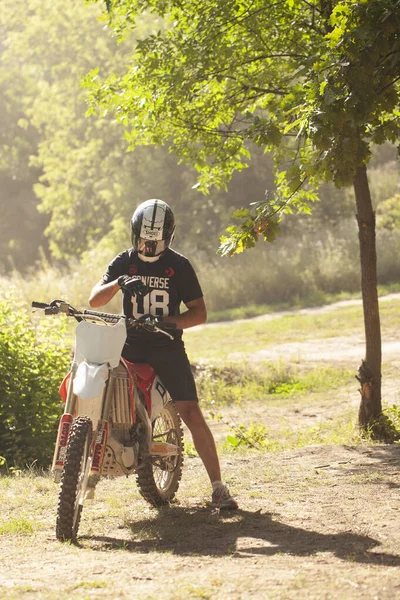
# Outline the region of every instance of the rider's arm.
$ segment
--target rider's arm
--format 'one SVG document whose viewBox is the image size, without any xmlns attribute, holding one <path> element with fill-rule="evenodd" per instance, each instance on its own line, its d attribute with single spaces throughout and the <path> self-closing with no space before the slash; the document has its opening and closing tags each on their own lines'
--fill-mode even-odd
<svg viewBox="0 0 400 600">
<path fill-rule="evenodd" d="M 176 323 L 178 329 L 185 329 L 201 324 L 205 323 L 207 318 L 207 312 L 205 303 L 203 297 L 202 297 L 195 300 L 187 302 L 186 306 L 188 310 L 181 314 L 176 316 L 167 316 L 163 317 L 163 322 L 171 322 Z"/>
<path fill-rule="evenodd" d="M 113 281 L 108 283 L 104 283 L 103 281 L 98 282 L 93 288 L 90 295 L 89 299 L 89 303 L 90 307 L 95 308 L 101 307 L 108 303 L 120 289 L 121 289 L 117 279 Z"/>
</svg>

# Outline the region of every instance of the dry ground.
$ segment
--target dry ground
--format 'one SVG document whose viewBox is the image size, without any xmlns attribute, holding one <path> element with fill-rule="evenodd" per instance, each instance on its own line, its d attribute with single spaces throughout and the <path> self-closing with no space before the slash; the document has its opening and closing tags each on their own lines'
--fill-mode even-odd
<svg viewBox="0 0 400 600">
<path fill-rule="evenodd" d="M 125 481 L 104 483 L 96 502 L 87 507 L 82 523 L 77 546 L 63 545 L 54 539 L 54 516 L 47 509 L 40 517 L 42 528 L 33 536 L 3 536 L 1 540 L 0 598 L 55 598 L 100 598 L 106 594 L 112 598 L 170 599 L 201 598 L 224 599 L 381 599 L 400 598 L 399 472 L 400 446 L 359 447 L 316 446 L 277 455 L 232 457 L 223 461 L 225 473 L 240 502 L 240 510 L 235 514 L 219 513 L 206 506 L 206 487 L 198 458 L 188 460 L 178 502 L 170 508 L 158 511 L 148 508 Z M 113 517 L 110 502 L 112 495 L 118 497 Z M 41 493 L 52 494 L 56 503 L 56 493 L 45 486 Z"/>
<path fill-rule="evenodd" d="M 400 599 L 400 445 L 312 446 L 276 454 L 222 454 L 223 473 L 240 504 L 240 510 L 232 514 L 215 511 L 207 505 L 210 492 L 200 459 L 186 457 L 184 474 L 176 503 L 167 509 L 157 510 L 148 507 L 138 494 L 133 479 L 101 482 L 95 502 L 85 505 L 78 544 L 60 544 L 54 537 L 54 516 L 57 499 L 57 488 L 47 477 L 21 480 L 18 487 L 3 488 L 3 519 L 11 519 L 32 513 L 36 527 L 30 535 L 0 535 L 0 599 L 77 599 L 92 598 L 185 600 L 206 598 L 217 600 L 275 599 L 344 599 Z M 253 407 L 252 415 L 268 426 L 279 419 L 315 422 L 326 420 L 359 401 L 353 388 L 309 406 L 294 403 L 278 408 Z M 384 393 L 388 399 L 398 402 L 397 379 L 392 377 L 386 380 Z M 243 423 L 250 418 L 248 406 L 229 410 L 227 416 Z M 342 360 L 341 355 L 325 357 L 326 343 L 319 339 L 319 357 L 325 360 Z M 219 440 L 226 434 L 221 424 L 211 423 Z M 398 355 L 386 352 L 385 361 L 395 367 Z M 348 340 L 341 348 L 357 346 L 356 340 Z"/>
</svg>

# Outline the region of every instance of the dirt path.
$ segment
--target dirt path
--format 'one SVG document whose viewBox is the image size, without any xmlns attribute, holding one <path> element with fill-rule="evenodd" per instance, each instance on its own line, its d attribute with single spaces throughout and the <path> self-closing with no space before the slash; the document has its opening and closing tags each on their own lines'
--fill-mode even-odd
<svg viewBox="0 0 400 600">
<path fill-rule="evenodd" d="M 47 509 L 41 517 L 43 528 L 32 538 L 21 536 L 1 538 L 0 598 L 40 599 L 129 598 L 177 600 L 205 598 L 224 600 L 265 599 L 400 599 L 399 470 L 400 446 L 357 447 L 316 446 L 277 455 L 237 457 L 223 460 L 225 472 L 240 501 L 241 509 L 235 514 L 223 514 L 206 507 L 206 487 L 198 459 L 188 459 L 178 503 L 166 510 L 157 511 L 146 506 L 125 482 L 104 482 L 96 503 L 86 509 L 78 546 L 63 545 L 55 541 L 53 515 Z M 119 507 L 121 492 L 125 500 L 122 512 Z M 55 503 L 55 492 L 42 490 L 41 494 L 52 494 Z M 108 508 L 113 499 L 117 498 L 113 511 Z"/>
<path fill-rule="evenodd" d="M 54 537 L 54 522 L 58 490 L 49 478 L 20 478 L 0 486 L 2 509 L 1 522 L 33 522 L 33 531 L 0 535 L 0 600 L 79 600 L 100 598 L 154 600 L 251 600 L 400 600 L 400 446 L 312 446 L 277 454 L 224 454 L 221 460 L 225 477 L 240 503 L 240 511 L 232 514 L 215 511 L 208 505 L 209 493 L 207 479 L 199 459 L 186 457 L 184 473 L 176 503 L 167 509 L 153 510 L 141 499 L 132 478 L 101 482 L 94 502 L 85 506 L 78 545 L 60 544 Z M 309 419 L 311 424 L 326 419 L 349 403 L 349 395 L 344 391 L 333 400 L 316 398 L 314 405 L 280 407 L 259 416 L 255 406 L 252 415 L 271 423 L 276 419 Z M 359 351 L 359 340 L 341 340 L 332 343 L 322 340 L 319 348 L 285 344 L 274 351 L 289 356 L 315 354 L 311 360 L 337 361 Z M 234 409 L 240 423 L 249 411 L 245 407 Z M 395 398 L 398 382 L 393 379 L 385 382 Z M 397 353 L 384 349 L 389 362 L 397 363 Z"/>
<path fill-rule="evenodd" d="M 276 361 L 280 359 L 287 361 L 298 361 L 301 356 L 301 362 L 348 362 L 352 360 L 360 361 L 365 354 L 365 338 L 361 332 L 358 336 L 352 337 L 339 336 L 309 341 L 282 344 L 260 350 L 251 354 L 252 360 L 265 361 Z M 319 307 L 307 308 L 296 311 L 282 311 L 258 316 L 251 319 L 235 321 L 237 322 L 260 321 L 271 321 L 289 315 L 317 315 L 330 313 L 341 307 L 354 306 L 361 306 L 362 301 L 358 299 L 346 300 Z M 399 358 L 400 364 L 400 335 L 399 331 L 394 331 L 388 338 L 387 334 L 382 343 L 382 352 L 383 362 Z M 400 300 L 400 293 L 393 293 L 379 298 L 379 303 L 395 300 Z M 229 359 L 236 360 L 243 358 L 243 353 L 237 352 L 229 354 Z M 197 329 L 212 327 L 217 327 L 225 323 L 211 323 L 197 327 Z"/>
<path fill-rule="evenodd" d="M 313 363 L 320 362 L 339 362 L 360 361 L 365 355 L 365 341 L 362 335 L 350 338 L 341 336 L 317 340 L 281 344 L 272 348 L 266 348 L 252 353 L 252 359 L 260 361 L 276 361 L 282 359 L 289 362 L 309 362 Z M 391 340 L 386 338 L 382 343 L 382 354 L 383 362 L 387 362 L 397 357 L 400 357 L 400 334 L 396 331 Z M 243 355 L 240 353 L 231 353 L 228 357 L 232 360 L 236 360 Z"/>
</svg>

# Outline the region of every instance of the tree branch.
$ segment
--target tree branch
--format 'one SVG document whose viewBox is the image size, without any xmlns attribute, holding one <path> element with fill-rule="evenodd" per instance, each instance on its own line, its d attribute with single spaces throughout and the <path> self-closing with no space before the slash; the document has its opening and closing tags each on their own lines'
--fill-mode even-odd
<svg viewBox="0 0 400 600">
<path fill-rule="evenodd" d="M 400 76 L 398 76 L 389 83 L 382 88 L 376 92 L 379 95 L 383 93 L 386 89 L 392 86 L 398 81 L 400 80 Z"/>
</svg>

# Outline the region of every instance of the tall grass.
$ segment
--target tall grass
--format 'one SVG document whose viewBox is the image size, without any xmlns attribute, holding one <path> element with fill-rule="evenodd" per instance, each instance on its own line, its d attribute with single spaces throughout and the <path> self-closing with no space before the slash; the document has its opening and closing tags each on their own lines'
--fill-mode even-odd
<svg viewBox="0 0 400 600">
<path fill-rule="evenodd" d="M 211 312 L 252 305 L 310 306 L 323 304 L 330 297 L 343 293 L 360 295 L 360 269 L 358 239 L 355 222 L 349 220 L 341 224 L 340 236 L 334 234 L 328 229 L 321 240 L 321 232 L 305 235 L 300 238 L 279 238 L 271 244 L 263 243 L 241 255 L 230 258 L 215 258 L 213 262 L 198 261 L 198 273 L 206 295 L 208 305 Z M 400 281 L 400 264 L 397 258 L 400 253 L 400 232 L 380 230 L 377 235 L 378 271 L 378 280 L 381 286 Z"/>
<path fill-rule="evenodd" d="M 360 295 L 360 272 L 358 242 L 355 221 L 349 220 L 341 223 L 340 232 L 331 230 L 310 232 L 298 236 L 284 235 L 271 244 L 262 242 L 255 248 L 235 257 L 223 258 L 216 254 L 211 259 L 208 255 L 197 254 L 189 257 L 196 268 L 208 306 L 210 320 L 254 315 L 275 308 L 320 305 L 339 295 Z M 28 305 L 33 300 L 47 301 L 56 298 L 62 298 L 74 305 L 84 307 L 88 305 L 88 298 L 93 285 L 99 281 L 108 264 L 115 257 L 115 247 L 102 246 L 87 253 L 79 260 L 74 260 L 62 265 L 50 264 L 44 260 L 33 272 L 25 274 L 15 271 L 8 277 L 0 277 L 0 292 L 14 285 L 22 295 Z M 400 264 L 397 257 L 400 253 L 400 232 L 379 230 L 377 235 L 379 283 L 385 285 L 400 281 Z M 121 299 L 119 293 L 106 308 L 117 313 L 121 308 Z"/>
</svg>

